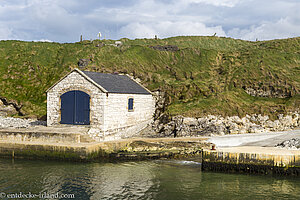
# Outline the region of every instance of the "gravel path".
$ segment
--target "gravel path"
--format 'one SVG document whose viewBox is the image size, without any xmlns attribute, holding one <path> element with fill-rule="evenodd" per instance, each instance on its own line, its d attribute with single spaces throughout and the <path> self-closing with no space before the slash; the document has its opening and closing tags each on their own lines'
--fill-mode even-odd
<svg viewBox="0 0 300 200">
<path fill-rule="evenodd" d="M 46 124 L 46 122 L 44 121 L 40 121 L 29 119 L 24 119 L 9 117 L 1 117 L 0 115 L 0 128 L 25 128 L 32 127 L 40 125 L 45 126 Z"/>
</svg>

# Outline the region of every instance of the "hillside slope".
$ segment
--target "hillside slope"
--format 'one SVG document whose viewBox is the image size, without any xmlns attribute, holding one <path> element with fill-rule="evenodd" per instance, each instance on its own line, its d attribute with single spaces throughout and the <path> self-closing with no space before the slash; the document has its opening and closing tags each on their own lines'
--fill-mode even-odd
<svg viewBox="0 0 300 200">
<path fill-rule="evenodd" d="M 4 97 L 9 101 L 13 101 L 21 107 L 21 111 L 27 116 L 41 116 L 46 114 L 46 95 L 44 91 L 72 69 L 78 66 L 79 59 L 90 59 L 89 65 L 84 69 L 87 70 L 110 73 L 115 72 L 131 74 L 140 79 L 145 86 L 152 90 L 162 90 L 166 92 L 168 104 L 167 112 L 172 115 L 182 114 L 180 115 L 197 117 L 209 114 L 234 115 L 242 115 L 256 113 L 267 114 L 271 116 L 299 109 L 300 105 L 300 37 L 281 40 L 250 42 L 228 38 L 210 37 L 178 37 L 163 39 L 138 39 L 134 40 L 122 39 L 123 45 L 119 47 L 103 44 L 114 44 L 112 40 L 92 41 L 62 44 L 54 43 L 11 41 L 0 41 L 0 97 Z M 157 45 L 175 45 L 175 49 L 158 50 Z"/>
</svg>

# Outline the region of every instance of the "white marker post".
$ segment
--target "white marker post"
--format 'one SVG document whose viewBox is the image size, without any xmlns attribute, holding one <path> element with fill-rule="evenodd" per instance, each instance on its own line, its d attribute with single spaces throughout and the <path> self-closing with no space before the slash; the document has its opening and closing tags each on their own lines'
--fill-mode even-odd
<svg viewBox="0 0 300 200">
<path fill-rule="evenodd" d="M 102 36 L 101 32 L 98 33 L 99 40 L 101 40 L 101 36 Z"/>
</svg>

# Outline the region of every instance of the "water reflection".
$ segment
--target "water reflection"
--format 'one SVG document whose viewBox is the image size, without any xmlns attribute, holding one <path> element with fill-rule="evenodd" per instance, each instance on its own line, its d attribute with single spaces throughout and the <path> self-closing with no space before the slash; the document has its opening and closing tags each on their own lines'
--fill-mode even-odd
<svg viewBox="0 0 300 200">
<path fill-rule="evenodd" d="M 61 193 L 66 194 L 75 194 L 76 199 L 299 199 L 300 195 L 300 182 L 299 178 L 295 178 L 231 174 L 213 173 L 201 172 L 201 164 L 197 162 L 169 160 L 157 161 L 132 162 L 114 163 L 72 163 L 39 161 L 17 160 L 13 163 L 10 160 L 0 159 L 0 192 L 13 193 L 21 192 L 26 193 L 30 192 L 35 193 L 45 192 L 49 194 Z"/>
<path fill-rule="evenodd" d="M 92 173 L 93 175 L 91 180 L 93 187 L 94 194 L 93 192 L 92 198 L 97 199 L 100 197 L 106 199 L 104 198 L 108 198 L 118 199 L 123 198 L 130 199 L 135 198 L 142 197 L 149 188 L 154 184 L 152 180 L 154 179 L 153 169 L 154 165 L 137 164 L 139 163 L 130 162 L 129 163 L 109 164 L 95 164 L 91 166 Z"/>
</svg>

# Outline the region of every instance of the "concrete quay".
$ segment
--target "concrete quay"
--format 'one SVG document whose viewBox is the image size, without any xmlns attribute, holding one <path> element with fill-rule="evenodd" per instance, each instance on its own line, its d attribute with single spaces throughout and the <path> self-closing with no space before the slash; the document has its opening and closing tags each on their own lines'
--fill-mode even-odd
<svg viewBox="0 0 300 200">
<path fill-rule="evenodd" d="M 300 149 L 288 149 L 275 147 L 275 145 L 289 139 L 296 138 L 300 138 L 300 129 L 292 131 L 272 133 L 248 134 L 242 135 L 214 136 L 207 140 L 217 145 L 215 150 L 207 149 L 203 149 L 202 166 L 203 171 L 204 170 L 226 172 L 238 172 L 262 174 L 272 174 L 289 175 L 300 176 Z"/>
<path fill-rule="evenodd" d="M 222 148 L 215 150 L 204 150 L 202 160 L 202 169 L 204 170 L 224 172 L 238 172 L 260 174 L 272 174 L 289 175 L 300 176 L 300 150 L 291 150 L 281 149 L 270 147 L 261 147 L 246 146 L 242 147 Z"/>
<path fill-rule="evenodd" d="M 278 143 L 288 139 L 300 137 L 300 130 L 291 131 L 289 132 L 249 134 L 218 136 L 208 138 L 206 137 L 150 138 L 133 138 L 102 142 L 97 142 L 88 136 L 88 128 L 66 127 L 49 128 L 47 127 L 36 127 L 38 128 L 16 129 L 0 129 L 0 157 L 6 157 L 10 158 L 49 159 L 79 161 L 93 161 L 98 162 L 110 160 L 136 160 L 147 159 L 170 158 L 193 158 L 202 159 L 202 169 L 205 170 L 227 172 L 236 172 L 266 174 L 276 174 L 300 176 L 300 150 L 285 149 L 274 147 Z M 212 150 L 213 144 L 216 144 L 216 149 Z"/>
<path fill-rule="evenodd" d="M 37 128 L 23 129 L 0 129 L 0 157 L 22 158 L 39 159 L 55 159 L 77 161 L 93 161 L 116 160 L 132 160 L 147 159 L 188 157 L 193 156 L 201 156 L 202 150 L 204 147 L 209 148 L 210 144 L 205 141 L 208 138 L 134 138 L 103 142 L 95 142 L 87 133 L 89 128 L 58 127 L 54 128 L 42 127 Z"/>
</svg>

